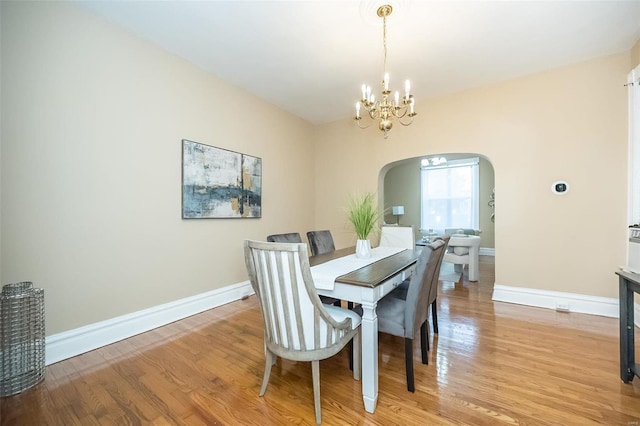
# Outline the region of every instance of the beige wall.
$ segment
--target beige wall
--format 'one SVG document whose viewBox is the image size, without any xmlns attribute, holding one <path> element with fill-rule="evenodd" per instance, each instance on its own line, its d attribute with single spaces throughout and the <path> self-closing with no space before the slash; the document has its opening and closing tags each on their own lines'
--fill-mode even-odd
<svg viewBox="0 0 640 426">
<path fill-rule="evenodd" d="M 627 107 L 626 90 L 622 90 L 630 65 L 628 52 L 432 100 L 418 99 L 417 116 L 413 126 L 393 129 L 386 141 L 374 126 L 361 131 L 347 120 L 329 124 L 316 130 L 316 226 L 335 230 L 337 246 L 343 247 L 353 243 L 354 237 L 345 224 L 344 214 L 340 209 L 348 192 L 383 188 L 379 170 L 389 163 L 407 158 L 445 152 L 475 152 L 486 156 L 495 169 L 496 206 L 495 244 L 496 254 L 496 284 L 608 297 L 617 297 L 616 267 L 625 261 L 627 155 Z M 549 186 L 558 179 L 566 179 L 571 185 L 571 191 L 562 197 L 552 194 Z"/>
<path fill-rule="evenodd" d="M 45 289 L 47 336 L 246 280 L 241 241 L 246 238 L 264 239 L 268 233 L 311 230 L 314 222 L 313 128 L 305 122 L 271 106 L 116 27 L 66 2 L 2 2 L 2 212 L 1 233 L 2 284 L 28 280 Z M 181 139 L 185 138 L 263 158 L 263 219 L 181 220 Z"/>
<path fill-rule="evenodd" d="M 425 157 L 418 157 L 395 163 L 387 166 L 382 171 L 384 183 L 382 192 L 384 205 L 386 209 L 385 220 L 389 223 L 396 223 L 396 218 L 391 213 L 391 206 L 398 205 L 404 206 L 406 212 L 400 219 L 400 225 L 412 225 L 416 233 L 417 240 L 422 237 L 420 226 L 421 219 L 420 192 L 421 192 L 420 177 L 421 159 Z M 493 211 L 488 204 L 494 185 L 494 173 L 492 165 L 485 158 L 479 157 L 479 228 L 482 232 L 482 248 L 494 248 L 494 223 L 489 219 Z M 468 158 L 476 156 L 475 154 L 457 154 L 437 153 L 444 155 L 447 159 Z"/>
</svg>

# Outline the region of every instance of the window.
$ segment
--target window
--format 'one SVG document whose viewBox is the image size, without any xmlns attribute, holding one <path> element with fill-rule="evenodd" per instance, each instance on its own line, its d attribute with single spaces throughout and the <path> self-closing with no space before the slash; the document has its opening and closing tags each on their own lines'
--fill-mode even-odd
<svg viewBox="0 0 640 426">
<path fill-rule="evenodd" d="M 441 234 L 446 228 L 464 228 L 479 229 L 479 158 L 466 159 L 446 161 L 442 158 L 430 158 L 422 160 L 421 173 L 421 230 L 433 229 Z"/>
</svg>

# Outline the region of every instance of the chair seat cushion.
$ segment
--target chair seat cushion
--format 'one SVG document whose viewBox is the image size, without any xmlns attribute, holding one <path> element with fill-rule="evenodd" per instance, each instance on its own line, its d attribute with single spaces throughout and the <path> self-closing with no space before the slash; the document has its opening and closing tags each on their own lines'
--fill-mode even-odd
<svg viewBox="0 0 640 426">
<path fill-rule="evenodd" d="M 379 331 L 397 336 L 404 337 L 405 335 L 405 307 L 406 303 L 405 300 L 387 295 L 378 302 L 376 313 L 378 317 L 378 327 Z"/>
<path fill-rule="evenodd" d="M 347 318 L 352 318 L 352 328 L 356 328 L 361 322 L 361 317 L 355 312 L 351 310 L 345 309 L 339 307 L 328 305 L 324 305 L 325 310 L 330 314 L 332 318 L 339 322 L 341 322 Z"/>
<path fill-rule="evenodd" d="M 469 249 L 468 247 L 456 246 L 451 248 L 453 248 L 453 253 L 460 256 L 465 255 L 469 253 Z"/>
<path fill-rule="evenodd" d="M 460 256 L 453 253 L 445 253 L 443 259 L 444 262 L 447 262 L 457 264 L 469 264 L 470 260 L 470 256 L 468 255 L 469 254 Z"/>
</svg>

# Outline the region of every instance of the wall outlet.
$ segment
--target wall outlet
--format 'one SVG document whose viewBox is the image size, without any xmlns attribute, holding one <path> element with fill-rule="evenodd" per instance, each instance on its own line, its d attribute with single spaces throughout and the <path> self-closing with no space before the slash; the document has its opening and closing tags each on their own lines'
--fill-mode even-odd
<svg viewBox="0 0 640 426">
<path fill-rule="evenodd" d="M 568 302 L 557 302 L 556 305 L 556 310 L 558 311 L 565 312 L 569 312 L 570 310 L 570 306 Z"/>
</svg>

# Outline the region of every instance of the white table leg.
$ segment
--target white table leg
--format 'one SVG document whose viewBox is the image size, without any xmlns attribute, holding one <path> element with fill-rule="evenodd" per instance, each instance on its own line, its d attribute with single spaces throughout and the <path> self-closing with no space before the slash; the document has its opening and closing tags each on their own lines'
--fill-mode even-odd
<svg viewBox="0 0 640 426">
<path fill-rule="evenodd" d="M 469 281 L 478 281 L 479 257 L 479 246 L 473 244 L 469 249 Z"/>
<path fill-rule="evenodd" d="M 362 377 L 363 399 L 366 411 L 372 413 L 374 412 L 377 404 L 378 392 L 378 322 L 376 312 L 375 313 L 377 302 L 362 301 L 363 315 L 361 326 L 362 344 Z"/>
</svg>

